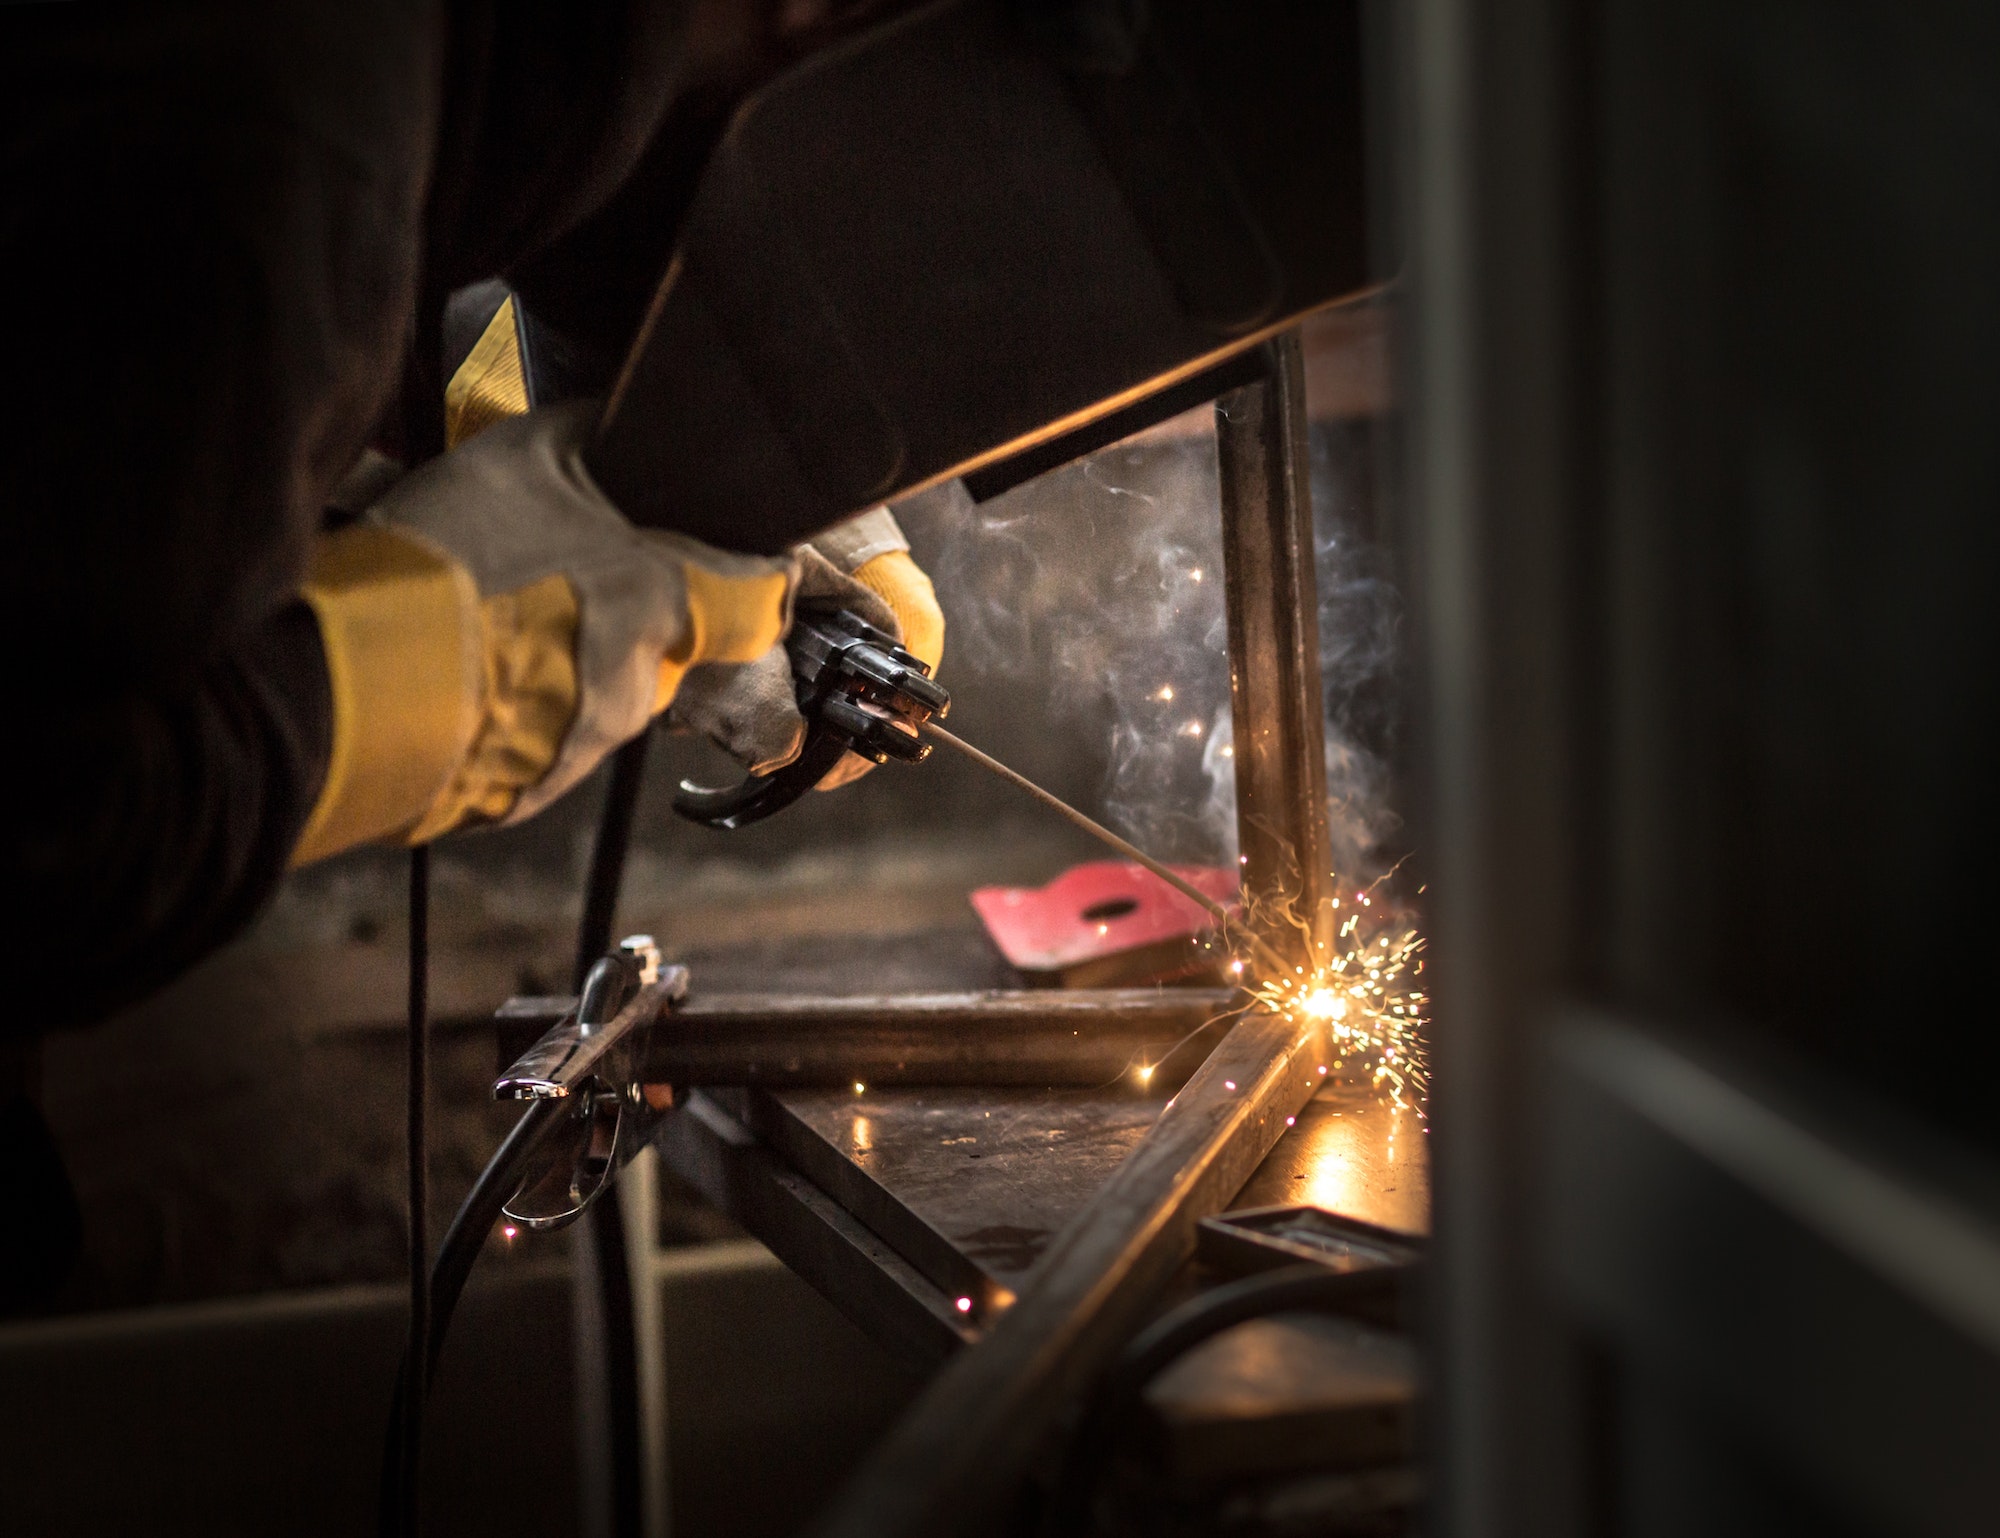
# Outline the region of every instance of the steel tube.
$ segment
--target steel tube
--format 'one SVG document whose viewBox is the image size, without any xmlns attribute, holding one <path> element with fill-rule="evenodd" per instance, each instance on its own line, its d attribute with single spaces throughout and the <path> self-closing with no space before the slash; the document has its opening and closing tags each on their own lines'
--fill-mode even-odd
<svg viewBox="0 0 2000 1538">
<path fill-rule="evenodd" d="M 1183 1077 L 1201 1052 L 1223 1036 L 1236 1001 L 1229 990 L 1143 990 L 1139 989 L 828 998 L 741 995 L 698 998 L 655 1023 L 644 1073 L 649 1082 L 710 1086 L 945 1085 L 1149 1086 L 1170 1052 Z"/>
<path fill-rule="evenodd" d="M 722 994 L 695 997 L 655 1019 L 641 1076 L 646 1082 L 683 1085 L 793 1087 L 844 1085 L 857 1080 L 873 1085 L 1108 1087 L 1122 1080 L 1154 1091 L 1185 1078 L 1226 1031 L 1241 1001 L 1232 989 L 1020 990 L 858 997 Z M 498 1014 L 502 1024 L 525 1030 L 556 1023 L 574 1006 L 570 997 L 549 996 L 512 999 Z"/>
<path fill-rule="evenodd" d="M 1195 1224 L 1232 1198 L 1321 1082 L 1322 1044 L 1316 1027 L 1260 1011 L 1244 1017 L 1172 1101 L 1129 1158 L 1053 1243 L 1013 1307 L 997 1318 L 985 1339 L 950 1362 L 902 1418 L 815 1532 L 822 1538 L 910 1538 L 991 1526 L 993 1514 L 1006 1509 L 1028 1462 L 1064 1407 L 1115 1355 L 1175 1269 L 1192 1252 Z M 1257 918 L 1272 944 L 1305 959 L 1305 934 L 1281 919 L 1281 905 L 1302 916 L 1316 943 L 1330 943 L 1331 918 L 1313 531 L 1308 493 L 1302 355 L 1294 334 L 1275 344 L 1270 377 L 1225 396 L 1217 405 L 1236 751 L 1238 820 L 1247 894 L 1265 899 Z"/>
<path fill-rule="evenodd" d="M 1303 351 L 1294 333 L 1274 344 L 1271 377 L 1226 395 L 1215 406 L 1222 507 L 1239 852 L 1242 857 L 1246 920 L 1284 953 L 1299 949 L 1300 931 L 1284 919 L 1287 911 L 1304 921 L 1321 951 L 1331 946 L 1333 884 L 1330 869 L 1315 540 L 1310 498 Z"/>
</svg>

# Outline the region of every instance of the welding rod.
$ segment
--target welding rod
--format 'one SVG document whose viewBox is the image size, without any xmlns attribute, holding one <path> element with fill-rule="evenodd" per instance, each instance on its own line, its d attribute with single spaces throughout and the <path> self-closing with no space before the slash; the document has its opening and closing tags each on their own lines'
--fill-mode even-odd
<svg viewBox="0 0 2000 1538">
<path fill-rule="evenodd" d="M 1232 918 L 1227 909 L 1162 863 L 1017 772 L 940 726 L 934 719 L 922 723 L 922 730 L 1029 794 L 1090 835 L 1152 872 L 1205 909 L 1220 925 L 1227 926 Z"/>
<path fill-rule="evenodd" d="M 1221 904 L 1159 862 L 1048 791 L 931 720 L 923 721 L 921 729 L 1011 784 L 1023 790 L 1090 835 L 1144 867 L 1199 904 L 1226 933 L 1233 915 Z M 1293 970 L 1265 940 L 1253 932 L 1245 934 L 1253 956 L 1276 976 Z"/>
</svg>

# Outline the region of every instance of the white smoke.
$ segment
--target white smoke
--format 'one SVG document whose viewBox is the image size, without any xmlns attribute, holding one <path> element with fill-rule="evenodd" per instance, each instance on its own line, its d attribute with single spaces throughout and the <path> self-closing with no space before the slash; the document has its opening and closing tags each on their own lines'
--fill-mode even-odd
<svg viewBox="0 0 2000 1538">
<path fill-rule="evenodd" d="M 954 484 L 898 510 L 934 549 L 932 570 L 949 623 L 950 672 L 1000 678 L 1043 691 L 1050 725 L 1091 734 L 1107 760 L 1101 805 L 1103 819 L 1149 852 L 1170 860 L 1226 864 L 1235 860 L 1236 838 L 1225 602 L 1214 435 L 1206 409 L 1055 471 L 980 506 Z M 1335 869 L 1363 879 L 1376 873 L 1381 842 L 1398 824 L 1387 806 L 1388 774 L 1372 745 L 1383 739 L 1396 639 L 1396 598 L 1358 543 L 1339 533 L 1341 502 L 1350 492 L 1331 463 L 1315 465 L 1315 499 L 1333 512 L 1318 546 L 1322 659 L 1328 711 L 1327 768 Z"/>
<path fill-rule="evenodd" d="M 1314 436 L 1311 463 L 1316 530 L 1316 569 L 1322 681 L 1327 726 L 1326 765 L 1333 869 L 1361 880 L 1371 880 L 1387 867 L 1385 843 L 1403 824 L 1392 806 L 1390 769 L 1386 759 L 1398 729 L 1401 599 L 1388 574 L 1388 556 L 1358 532 L 1380 490 L 1369 478 L 1352 431 L 1339 430 Z"/>
</svg>

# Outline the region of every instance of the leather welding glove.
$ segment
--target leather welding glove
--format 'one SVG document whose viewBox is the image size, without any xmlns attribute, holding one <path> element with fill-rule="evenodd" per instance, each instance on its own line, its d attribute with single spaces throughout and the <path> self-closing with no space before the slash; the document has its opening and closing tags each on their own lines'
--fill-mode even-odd
<svg viewBox="0 0 2000 1538">
<path fill-rule="evenodd" d="M 910 557 L 907 542 L 889 509 L 882 507 L 843 524 L 795 550 L 800 562 L 799 602 L 835 602 L 898 638 L 906 649 L 935 670 L 943 653 L 944 621 L 930 580 Z M 768 774 L 798 758 L 807 730 L 798 710 L 788 657 L 781 645 L 747 664 L 701 666 L 689 674 L 667 715 L 670 727 L 703 732 L 757 774 Z M 831 790 L 854 781 L 874 767 L 872 762 L 850 752 L 819 782 L 818 789 Z"/>
<path fill-rule="evenodd" d="M 595 487 L 579 456 L 598 411 L 591 403 L 572 403 L 504 420 L 398 481 L 356 525 L 321 539 L 304 595 L 319 620 L 334 701 L 333 745 L 326 781 L 292 858 L 297 865 L 376 838 L 421 843 L 460 826 L 521 821 L 559 797 L 667 705 L 691 668 L 766 656 L 788 626 L 798 561 L 727 554 L 685 537 L 634 528 Z"/>
</svg>

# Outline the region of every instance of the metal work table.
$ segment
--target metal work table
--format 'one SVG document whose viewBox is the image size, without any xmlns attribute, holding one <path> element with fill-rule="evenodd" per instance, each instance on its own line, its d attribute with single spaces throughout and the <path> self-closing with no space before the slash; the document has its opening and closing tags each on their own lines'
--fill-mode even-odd
<svg viewBox="0 0 2000 1538">
<path fill-rule="evenodd" d="M 1163 1098 L 1092 1090 L 862 1088 L 697 1092 L 687 1114 L 672 1119 L 660 1145 L 667 1164 L 728 1212 L 879 1340 L 915 1365 L 933 1365 L 970 1340 L 1020 1291 L 1051 1240 L 1103 1185 L 1159 1115 Z M 1365 1087 L 1334 1082 L 1313 1097 L 1229 1206 L 1233 1209 L 1307 1203 L 1388 1227 L 1427 1232 L 1429 1194 L 1424 1122 Z"/>
</svg>

